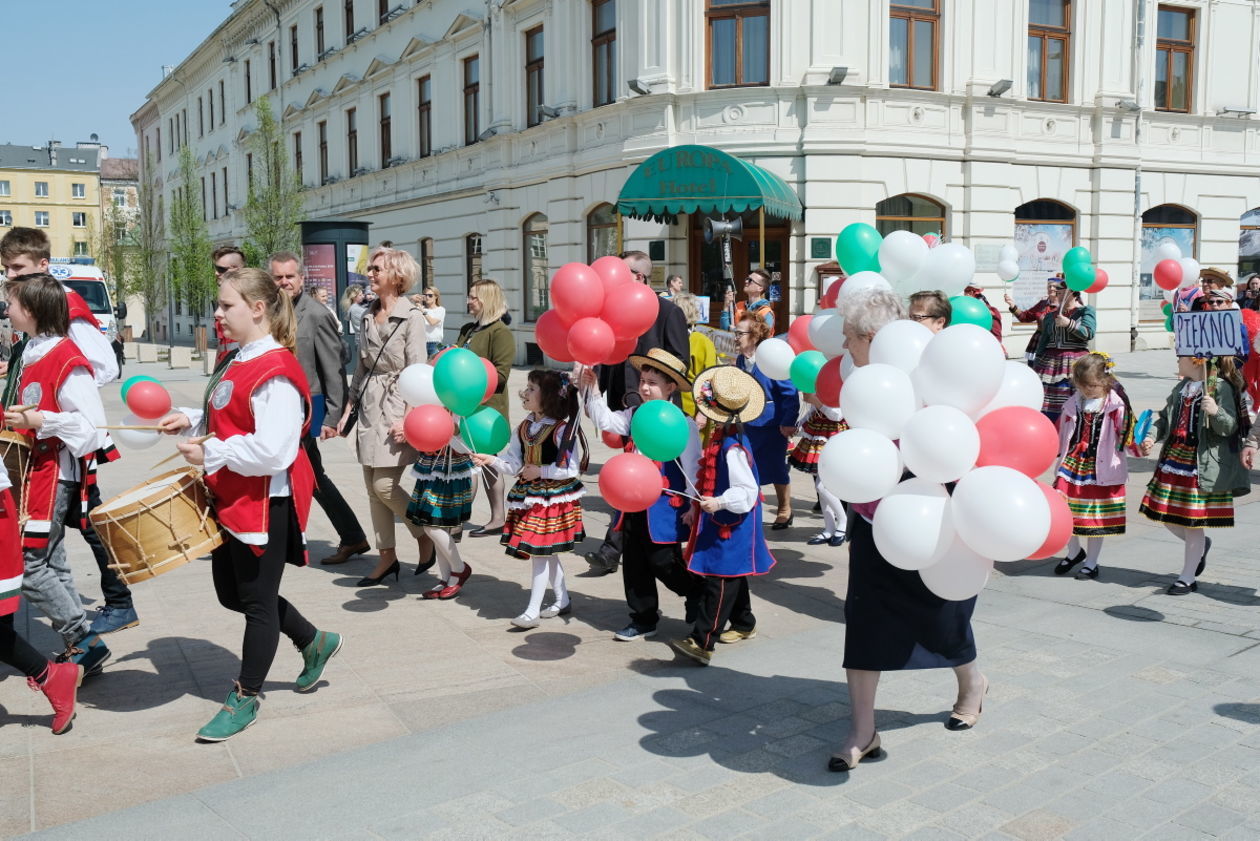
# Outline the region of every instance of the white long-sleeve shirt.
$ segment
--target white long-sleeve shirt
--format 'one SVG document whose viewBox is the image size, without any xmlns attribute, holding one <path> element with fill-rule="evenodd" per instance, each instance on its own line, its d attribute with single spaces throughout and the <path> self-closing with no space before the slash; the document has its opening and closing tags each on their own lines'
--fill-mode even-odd
<svg viewBox="0 0 1260 841">
<path fill-rule="evenodd" d="M 494 461 L 495 470 L 511 475 L 518 475 L 523 468 L 523 449 L 520 435 L 513 432 L 509 445 Z M 540 476 L 544 479 L 556 480 L 577 478 L 581 472 L 571 457 L 569 466 L 560 466 L 553 464 L 540 465 Z M 545 417 L 539 418 L 531 414 L 529 420 L 528 435 L 532 437 L 537 434 L 544 424 L 557 423 L 554 419 Z M 559 423 L 553 434 L 560 440 L 564 439 L 567 424 Z"/>
<path fill-rule="evenodd" d="M 88 359 L 92 366 L 94 379 L 98 386 L 106 384 L 117 379 L 120 373 L 117 362 L 117 358 L 110 340 L 97 328 L 84 319 L 80 318 L 70 321 L 68 336 Z"/>
<path fill-rule="evenodd" d="M 627 437 L 630 433 L 634 409 L 612 410 L 608 407 L 605 397 L 593 388 L 587 394 L 585 404 L 587 413 L 598 429 Z M 697 478 L 701 448 L 698 426 L 692 418 L 686 418 L 689 429 L 688 441 L 684 451 L 678 459 L 688 487 L 694 489 Z"/>
<path fill-rule="evenodd" d="M 106 424 L 105 413 L 93 375 L 81 367 L 70 372 L 56 396 L 61 412 L 43 412 L 44 424 L 36 433 L 37 439 L 58 438 L 65 444 L 59 455 L 60 473 L 65 480 L 75 481 L 81 479 L 78 459 L 96 451 L 102 446 L 103 436 L 98 427 Z M 47 335 L 31 337 L 23 350 L 22 363 L 24 368 L 43 358 L 63 337 Z"/>
<path fill-rule="evenodd" d="M 723 509 L 736 514 L 745 514 L 752 510 L 757 501 L 760 491 L 744 451 L 732 448 L 726 456 L 729 484 L 728 488 L 719 498 Z"/>
</svg>

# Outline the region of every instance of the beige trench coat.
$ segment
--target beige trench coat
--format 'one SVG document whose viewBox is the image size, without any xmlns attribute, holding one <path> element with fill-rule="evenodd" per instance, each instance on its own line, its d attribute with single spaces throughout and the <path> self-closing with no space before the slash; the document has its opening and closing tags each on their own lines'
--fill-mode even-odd
<svg viewBox="0 0 1260 841">
<path fill-rule="evenodd" d="M 397 387 L 398 374 L 407 366 L 427 361 L 424 319 L 419 309 L 404 297 L 399 297 L 385 322 L 380 324 L 375 321 L 375 306 L 365 313 L 359 333 L 359 356 L 350 391 L 352 398 L 363 389 L 358 423 L 355 430 L 358 460 L 365 467 L 397 467 L 413 463 L 419 455 L 407 443 L 395 443 L 389 432 L 391 426 L 403 419 L 407 407 Z M 370 378 L 368 374 L 379 353 L 380 357 Z"/>
</svg>

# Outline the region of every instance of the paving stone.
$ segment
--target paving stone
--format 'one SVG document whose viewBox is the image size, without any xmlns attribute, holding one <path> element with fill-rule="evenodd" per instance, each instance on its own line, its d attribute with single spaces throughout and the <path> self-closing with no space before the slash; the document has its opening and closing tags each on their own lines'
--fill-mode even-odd
<svg viewBox="0 0 1260 841">
<path fill-rule="evenodd" d="M 1227 809 L 1211 803 L 1203 803 L 1178 816 L 1175 821 L 1178 825 L 1201 831 L 1210 835 L 1221 835 L 1226 831 L 1238 826 L 1245 822 L 1245 816 L 1231 809 Z"/>
</svg>

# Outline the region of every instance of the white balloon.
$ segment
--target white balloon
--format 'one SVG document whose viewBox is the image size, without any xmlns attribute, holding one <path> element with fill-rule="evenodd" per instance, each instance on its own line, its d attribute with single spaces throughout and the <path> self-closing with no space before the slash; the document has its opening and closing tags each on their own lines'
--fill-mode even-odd
<svg viewBox="0 0 1260 841">
<path fill-rule="evenodd" d="M 902 473 L 902 464 L 896 445 L 887 437 L 868 429 L 848 429 L 832 437 L 824 446 L 820 454 L 818 467 L 820 479 L 825 487 L 842 500 L 855 503 L 866 503 L 882 498 L 899 483 Z"/>
<path fill-rule="evenodd" d="M 1034 480 L 1009 467 L 991 465 L 974 469 L 960 479 L 954 489 L 951 511 L 958 536 L 976 553 L 996 561 L 1011 561 L 1025 558 L 1045 542 L 1050 529 L 1050 509 L 1045 497 Z"/>
<path fill-rule="evenodd" d="M 1184 257 L 1179 260 L 1183 273 L 1179 288 L 1185 288 L 1197 285 L 1200 280 L 1201 266 L 1198 261 L 1193 258 L 1188 257 Z"/>
<path fill-rule="evenodd" d="M 156 444 L 161 437 L 162 433 L 155 430 L 118 429 L 111 431 L 111 436 L 115 441 L 124 445 L 129 448 L 138 450 L 147 449 Z M 121 421 L 121 425 L 128 426 L 135 426 L 154 425 L 156 421 L 141 419 L 132 414 L 126 414 Z"/>
<path fill-rule="evenodd" d="M 888 323 L 877 332 L 870 346 L 870 362 L 888 364 L 910 373 L 918 365 L 924 350 L 935 334 L 921 323 L 908 319 L 899 319 Z"/>
<path fill-rule="evenodd" d="M 961 295 L 974 276 L 976 267 L 975 257 L 969 249 L 959 243 L 947 243 L 930 250 L 930 258 L 922 278 L 931 281 L 930 286 L 943 292 L 948 297 Z"/>
<path fill-rule="evenodd" d="M 927 261 L 930 249 L 922 237 L 909 231 L 899 230 L 890 233 L 884 238 L 879 248 L 879 261 L 882 275 L 893 285 L 902 280 L 907 280 L 918 274 Z"/>
<path fill-rule="evenodd" d="M 912 478 L 902 482 L 882 498 L 872 520 L 873 538 L 881 556 L 893 566 L 907 570 L 920 570 L 933 564 L 940 559 L 954 542 L 955 532 L 950 514 L 950 496 L 942 485 L 920 478 Z"/>
<path fill-rule="evenodd" d="M 977 419 L 996 409 L 1011 406 L 1023 406 L 1040 411 L 1044 400 L 1044 387 L 1039 377 L 1028 365 L 1021 361 L 1008 360 L 1005 364 L 1001 385 L 998 392 L 989 403 L 982 408 L 974 417 Z"/>
<path fill-rule="evenodd" d="M 817 310 L 808 327 L 808 333 L 811 344 L 830 359 L 843 353 L 845 340 L 843 333 L 843 319 L 835 308 Z"/>
<path fill-rule="evenodd" d="M 1166 302 L 1173 303 L 1177 293 L 1178 289 L 1165 289 L 1161 291 Z"/>
<path fill-rule="evenodd" d="M 846 309 L 849 304 L 859 293 L 869 289 L 883 289 L 891 291 L 892 287 L 886 278 L 876 272 L 868 271 L 862 271 L 849 276 L 841 287 L 837 299 L 837 309 L 842 315 L 846 313 Z"/>
<path fill-rule="evenodd" d="M 928 405 L 944 404 L 953 406 L 968 414 L 975 414 L 997 395 L 1002 383 L 1005 359 L 1004 350 L 990 332 L 973 324 L 959 324 L 945 328 L 928 343 L 912 378 L 918 396 Z"/>
<path fill-rule="evenodd" d="M 871 429 L 891 439 L 897 439 L 906 423 L 918 407 L 910 376 L 904 371 L 891 365 L 873 363 L 856 369 L 851 375 L 843 380 L 840 396 L 840 408 L 849 426 L 853 428 Z"/>
<path fill-rule="evenodd" d="M 1009 262 L 1018 263 L 1019 255 L 1018 248 L 1013 244 L 1009 243 L 1002 246 L 999 256 L 999 263 L 1004 262 Z"/>
<path fill-rule="evenodd" d="M 842 381 L 848 379 L 856 369 L 856 365 L 850 353 L 846 351 L 842 356 L 842 361 L 840 366 L 840 370 Z"/>
<path fill-rule="evenodd" d="M 956 481 L 974 467 L 980 451 L 980 436 L 973 421 L 964 413 L 952 406 L 938 405 L 919 409 L 903 427 L 899 443 L 902 457 L 908 470 L 927 481 L 941 483 Z"/>
<path fill-rule="evenodd" d="M 432 405 L 442 405 L 433 386 L 433 367 L 426 363 L 415 363 L 404 368 L 398 378 L 398 386 L 400 395 L 409 406 Z"/>
<path fill-rule="evenodd" d="M 993 561 L 976 553 L 959 540 L 955 540 L 939 560 L 927 568 L 918 571 L 925 586 L 938 597 L 952 601 L 962 601 L 978 595 L 984 587 L 994 566 Z"/>
<path fill-rule="evenodd" d="M 772 338 L 764 341 L 758 346 L 755 352 L 755 360 L 758 368 L 769 377 L 776 380 L 787 379 L 789 375 L 791 365 L 796 356 L 795 352 L 785 340 L 778 338 Z"/>
<path fill-rule="evenodd" d="M 1169 239 L 1161 242 L 1157 245 L 1154 251 L 1154 262 L 1157 263 L 1166 259 L 1171 259 L 1179 262 L 1183 256 L 1179 246 L 1173 241 Z"/>
<path fill-rule="evenodd" d="M 999 278 L 1005 282 L 1011 282 L 1018 278 L 1020 272 L 1020 268 L 1016 260 L 1003 260 L 998 263 L 997 272 Z"/>
</svg>

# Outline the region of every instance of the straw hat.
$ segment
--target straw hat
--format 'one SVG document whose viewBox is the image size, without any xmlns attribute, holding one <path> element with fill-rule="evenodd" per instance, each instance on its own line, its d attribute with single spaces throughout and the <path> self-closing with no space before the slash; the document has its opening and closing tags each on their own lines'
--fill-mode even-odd
<svg viewBox="0 0 1260 841">
<path fill-rule="evenodd" d="M 719 365 L 707 369 L 696 376 L 692 390 L 698 412 L 719 423 L 747 422 L 758 418 L 765 408 L 766 396 L 759 383 L 748 373 L 730 365 Z"/>
<path fill-rule="evenodd" d="M 687 366 L 675 356 L 662 349 L 652 348 L 645 354 L 636 354 L 629 356 L 628 360 L 636 370 L 642 371 L 646 367 L 659 372 L 668 377 L 676 383 L 680 389 L 688 390 L 693 386 L 687 375 Z"/>
</svg>

